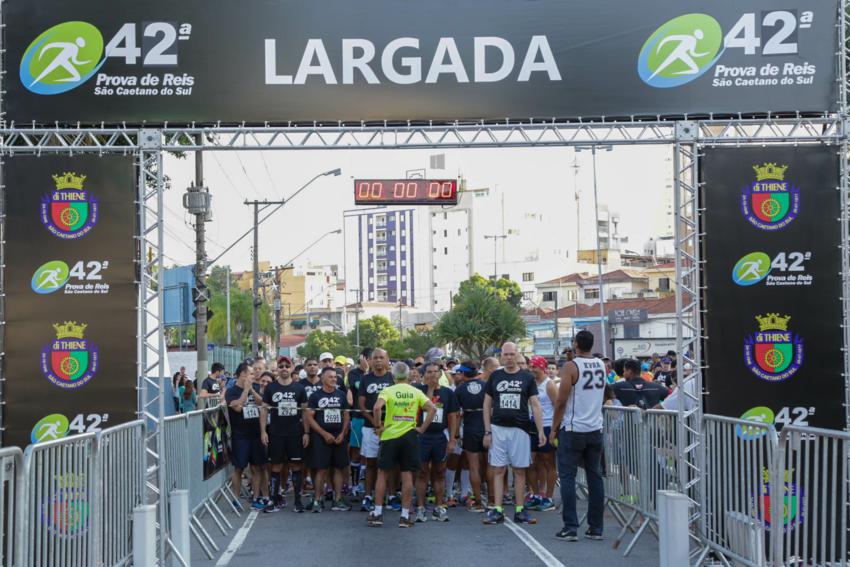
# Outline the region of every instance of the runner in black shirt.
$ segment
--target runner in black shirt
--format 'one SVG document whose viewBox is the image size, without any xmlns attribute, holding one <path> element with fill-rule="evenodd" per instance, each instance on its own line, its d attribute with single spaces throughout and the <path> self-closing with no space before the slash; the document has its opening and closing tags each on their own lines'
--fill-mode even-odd
<svg viewBox="0 0 850 567">
<path fill-rule="evenodd" d="M 483 443 L 484 433 L 483 408 L 484 404 L 486 383 L 477 377 L 477 370 L 473 362 L 469 361 L 461 364 L 461 372 L 464 381 L 454 390 L 462 414 L 463 430 L 462 447 L 467 456 L 470 479 L 474 500 L 469 507 L 470 511 L 480 513 L 486 511 L 481 496 L 482 479 L 482 471 L 488 471 L 486 459 L 488 455 Z M 492 492 L 489 472 L 487 476 L 488 492 Z"/>
<path fill-rule="evenodd" d="M 318 471 L 316 479 L 316 494 L 318 495 L 328 476 L 329 469 L 345 471 L 349 464 L 346 436 L 350 420 L 346 395 L 336 385 L 336 370 L 330 366 L 322 369 L 321 375 L 323 387 L 309 398 L 308 404 L 307 421 L 312 431 L 311 442 L 313 447 L 311 465 Z M 350 506 L 345 503 L 342 493 L 343 474 L 334 474 L 333 480 L 335 497 L 333 510 L 349 510 Z M 319 512 L 321 505 L 319 499 L 314 498 L 312 512 Z"/>
<path fill-rule="evenodd" d="M 364 419 L 361 413 L 359 411 L 351 413 L 350 438 L 351 485 L 361 492 L 365 491 L 365 487 L 361 484 L 361 456 L 360 451 L 362 440 L 362 430 L 364 423 Z M 369 372 L 369 359 L 373 350 L 367 346 L 362 352 L 359 358 L 359 366 L 351 369 L 348 374 L 348 385 L 353 406 L 358 407 L 359 386 L 364 375 Z"/>
<path fill-rule="evenodd" d="M 254 500 L 252 507 L 256 509 L 264 509 L 267 503 L 261 500 L 260 496 L 264 491 L 267 497 L 268 486 L 262 486 L 263 471 L 262 467 L 265 463 L 265 454 L 260 439 L 259 408 L 262 403 L 261 396 L 252 386 L 252 368 L 242 362 L 236 369 L 237 383 L 227 390 L 225 397 L 231 429 L 231 456 L 234 464 L 233 483 L 233 491 L 238 496 L 241 491 L 243 470 L 251 465 L 251 478 Z"/>
<path fill-rule="evenodd" d="M 222 363 L 216 362 L 212 364 L 210 375 L 202 382 L 201 390 L 198 397 L 203 400 L 212 399 L 220 400 L 221 396 L 221 384 L 224 367 Z M 212 401 L 204 403 L 201 407 L 210 407 Z"/>
<path fill-rule="evenodd" d="M 278 378 L 266 387 L 263 396 L 264 405 L 261 409 L 260 425 L 262 443 L 267 446 L 271 470 L 270 490 L 272 497 L 272 502 L 265 512 L 275 512 L 286 506 L 285 495 L 280 493 L 280 487 L 286 487 L 287 469 L 292 473 L 294 497 L 294 511 L 301 513 L 304 509 L 301 500 L 302 465 L 304 450 L 309 444 L 309 429 L 301 418 L 308 402 L 304 387 L 293 381 L 291 375 L 292 361 L 287 357 L 283 356 L 278 359 Z"/>
<path fill-rule="evenodd" d="M 365 421 L 362 429 L 361 456 L 366 459 L 365 496 L 361 510 L 372 511 L 372 491 L 374 490 L 377 473 L 377 461 L 380 443 L 379 437 L 374 431 L 375 426 L 380 424 L 374 424 L 372 411 L 380 393 L 384 388 L 394 385 L 393 375 L 388 371 L 389 365 L 389 359 L 385 350 L 381 349 L 374 349 L 370 360 L 371 372 L 363 376 L 358 389 L 358 407 L 361 411 Z"/>
<path fill-rule="evenodd" d="M 310 358 L 305 361 L 304 370 L 306 371 L 307 377 L 303 379 L 299 382 L 305 389 L 308 399 L 317 391 L 322 388 L 322 383 L 319 377 L 319 363 L 314 359 Z"/>
<path fill-rule="evenodd" d="M 634 406 L 644 409 L 652 409 L 668 396 L 669 390 L 660 383 L 656 382 L 647 382 L 640 375 L 640 363 L 634 359 L 627 359 L 624 364 L 624 380 L 614 384 L 612 388 L 617 399 L 625 406 Z"/>
</svg>

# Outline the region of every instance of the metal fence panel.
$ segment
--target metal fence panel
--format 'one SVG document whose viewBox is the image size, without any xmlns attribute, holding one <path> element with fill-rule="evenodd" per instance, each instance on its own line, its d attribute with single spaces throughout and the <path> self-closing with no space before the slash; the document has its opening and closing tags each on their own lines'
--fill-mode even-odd
<svg viewBox="0 0 850 567">
<path fill-rule="evenodd" d="M 604 422 L 603 428 L 605 459 L 605 490 L 606 498 L 636 510 L 644 509 L 643 499 L 645 495 L 640 483 L 640 474 L 643 460 L 641 438 L 643 434 L 641 409 L 606 405 L 603 412 Z"/>
<path fill-rule="evenodd" d="M 18 532 L 21 528 L 21 519 L 22 506 L 19 497 L 23 476 L 23 454 L 20 448 L 15 447 L 0 449 L 0 566 L 7 567 L 14 565 L 23 565 L 21 559 L 15 557 L 22 551 Z"/>
</svg>

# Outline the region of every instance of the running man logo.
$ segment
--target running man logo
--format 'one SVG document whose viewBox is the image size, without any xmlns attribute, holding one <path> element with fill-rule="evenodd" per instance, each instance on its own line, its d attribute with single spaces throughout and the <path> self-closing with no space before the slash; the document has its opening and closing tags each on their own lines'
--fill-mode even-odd
<svg viewBox="0 0 850 567">
<path fill-rule="evenodd" d="M 694 80 L 710 69 L 723 53 L 723 33 L 719 24 L 712 16 L 695 13 L 683 15 L 668 21 L 656 30 L 647 40 L 640 51 L 637 68 L 639 75 L 644 82 L 653 87 L 660 88 L 678 87 Z"/>
<path fill-rule="evenodd" d="M 89 233 L 99 221 L 99 202 L 89 191 L 84 190 L 84 183 L 87 176 L 65 171 L 62 175 L 56 174 L 52 175 L 55 186 L 55 190 L 43 195 L 40 210 L 40 218 L 42 223 L 49 232 L 58 238 L 65 240 L 72 240 L 81 238 Z"/>
<path fill-rule="evenodd" d="M 762 252 L 753 252 L 746 255 L 739 260 L 734 267 L 732 273 L 732 278 L 735 284 L 742 286 L 751 286 L 760 282 L 766 278 L 771 270 L 771 258 L 766 254 Z"/>
<path fill-rule="evenodd" d="M 37 37 L 27 48 L 22 58 L 19 71 L 20 79 L 25 88 L 37 94 L 52 95 L 69 91 L 81 85 L 98 71 L 105 61 L 103 37 L 98 29 L 87 22 L 72 21 L 62 23 L 50 28 Z"/>
<path fill-rule="evenodd" d="M 54 260 L 46 263 L 39 267 L 34 274 L 31 281 L 31 287 L 34 292 L 38 294 L 49 294 L 59 290 L 68 282 L 70 275 L 70 271 L 68 266 L 65 262 L 58 260 Z"/>
<path fill-rule="evenodd" d="M 742 190 L 741 199 L 741 212 L 750 224 L 762 230 L 769 231 L 779 230 L 787 226 L 800 214 L 800 189 L 784 178 L 789 166 L 772 163 L 766 163 L 762 165 L 754 165 L 753 169 L 756 175 L 756 180 L 751 182 Z"/>
<path fill-rule="evenodd" d="M 46 416 L 36 423 L 31 432 L 31 442 L 36 443 L 54 440 L 64 438 L 69 434 L 70 428 L 69 420 L 63 414 L 51 414 Z"/>
<path fill-rule="evenodd" d="M 781 382 L 793 376 L 799 369 L 803 362 L 803 338 L 789 330 L 790 316 L 781 316 L 777 313 L 769 313 L 763 316 L 755 316 L 759 326 L 759 332 L 754 333 L 745 340 L 744 358 L 747 368 L 757 377 L 768 382 Z"/>
<path fill-rule="evenodd" d="M 736 435 L 740 438 L 746 441 L 754 440 L 765 436 L 768 432 L 770 428 L 764 426 L 773 425 L 775 420 L 775 414 L 770 408 L 763 406 L 757 406 L 744 413 L 740 418 L 741 420 L 753 422 L 761 425 L 748 426 L 736 425 Z"/>
<path fill-rule="evenodd" d="M 55 386 L 65 389 L 77 389 L 89 383 L 99 369 L 99 356 L 97 347 L 83 337 L 88 324 L 78 324 L 74 321 L 66 321 L 65 323 L 53 325 L 57 338 L 43 348 L 41 354 L 41 369 L 46 378 Z"/>
</svg>

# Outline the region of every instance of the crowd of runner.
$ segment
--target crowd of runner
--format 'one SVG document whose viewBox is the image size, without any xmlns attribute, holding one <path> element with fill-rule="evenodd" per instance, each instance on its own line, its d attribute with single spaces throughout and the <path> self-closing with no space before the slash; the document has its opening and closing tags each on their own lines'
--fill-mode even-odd
<svg viewBox="0 0 850 567">
<path fill-rule="evenodd" d="M 288 356 L 280 356 L 271 368 L 263 358 L 243 361 L 229 378 L 217 362 L 199 390 L 208 403 L 226 403 L 230 425 L 234 492 L 249 499 L 253 508 L 270 514 L 285 509 L 290 492 L 293 512 L 349 511 L 356 504 L 366 514 L 368 526 L 383 526 L 385 510 L 400 511 L 399 527 L 405 528 L 430 520 L 446 523 L 451 509 L 483 514 L 483 524 L 504 523 L 506 510 L 512 507 L 514 523 L 536 524 L 531 512 L 555 511 L 556 480 L 560 481 L 563 528 L 555 537 L 576 542 L 579 524 L 576 508 L 576 475 L 579 465 L 585 469 L 588 493 L 587 539 L 601 539 L 604 509 L 602 407 L 607 404 L 650 408 L 667 406 L 676 396 L 676 357 L 674 351 L 642 362 L 634 359 L 609 360 L 593 352 L 594 335 L 581 330 L 560 359 L 551 361 L 537 354 L 526 359 L 512 342 L 502 345 L 499 358 L 456 361 L 436 347 L 413 360 L 392 362 L 382 348 L 364 348 L 357 361 L 327 353 L 296 366 Z"/>
</svg>

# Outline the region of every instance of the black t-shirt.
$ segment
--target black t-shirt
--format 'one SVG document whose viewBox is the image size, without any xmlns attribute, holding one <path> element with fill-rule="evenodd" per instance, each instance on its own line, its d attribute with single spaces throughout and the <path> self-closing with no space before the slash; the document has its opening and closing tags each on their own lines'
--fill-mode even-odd
<svg viewBox="0 0 850 567">
<path fill-rule="evenodd" d="M 345 394 L 341 390 L 337 389 L 330 393 L 320 389 L 309 397 L 308 408 L 316 410 L 315 419 L 318 425 L 327 432 L 337 436 L 343 429 L 343 410 L 349 408 Z"/>
<path fill-rule="evenodd" d="M 221 389 L 220 385 L 219 380 L 209 376 L 203 381 L 202 385 L 202 389 L 207 392 L 211 394 L 219 394 Z"/>
<path fill-rule="evenodd" d="M 365 396 L 365 408 L 367 412 L 371 413 L 381 391 L 386 387 L 394 385 L 394 379 L 391 373 L 387 372 L 384 376 L 379 377 L 372 373 L 364 375 L 361 381 L 358 396 Z M 368 421 L 366 426 L 371 426 Z"/>
<path fill-rule="evenodd" d="M 629 380 L 625 380 L 615 383 L 612 388 L 617 399 L 625 406 L 636 406 L 642 409 L 651 409 L 656 406 L 659 402 L 667 397 L 669 390 L 659 383 L 653 382 L 647 382 L 640 377 L 636 377 Z"/>
<path fill-rule="evenodd" d="M 431 402 L 435 405 L 437 411 L 433 420 L 426 431 L 427 434 L 436 433 L 440 434 L 448 428 L 448 414 L 458 412 L 459 408 L 455 394 L 451 389 L 440 385 L 434 392 L 434 395 L 430 397 Z M 428 396 L 428 386 L 424 384 L 417 384 L 416 387 Z M 423 410 L 420 416 L 420 423 L 424 423 L 427 413 Z"/>
<path fill-rule="evenodd" d="M 278 436 L 295 436 L 303 434 L 302 415 L 301 406 L 307 402 L 306 391 L 300 383 L 293 382 L 288 385 L 282 385 L 276 380 L 266 387 L 263 396 L 263 402 L 269 407 L 269 419 L 268 434 Z"/>
<path fill-rule="evenodd" d="M 672 388 L 675 375 L 676 371 L 672 369 L 669 371 L 659 370 L 655 371 L 654 380 L 658 382 L 662 382 L 667 388 Z"/>
<path fill-rule="evenodd" d="M 259 439 L 260 434 L 259 415 L 259 408 L 256 403 L 253 396 L 249 394 L 241 412 L 238 412 L 229 405 L 232 401 L 238 400 L 242 395 L 244 390 L 240 386 L 234 385 L 226 391 L 225 400 L 228 405 L 228 412 L 231 428 L 231 433 L 233 438 L 250 439 Z"/>
<path fill-rule="evenodd" d="M 322 388 L 322 380 L 318 379 L 314 385 L 306 378 L 299 380 L 299 384 L 305 389 L 306 396 L 308 400 L 314 393 Z"/>
<path fill-rule="evenodd" d="M 359 367 L 350 370 L 348 376 L 348 386 L 352 393 L 352 398 L 356 404 L 359 393 L 359 389 L 364 373 Z M 358 414 L 354 414 L 353 417 L 358 416 Z"/>
<path fill-rule="evenodd" d="M 461 383 L 456 389 L 455 393 L 459 406 L 463 411 L 463 422 L 464 434 L 470 433 L 483 434 L 484 430 L 483 412 L 482 411 L 484 402 L 486 383 L 478 378 Z"/>
<path fill-rule="evenodd" d="M 493 400 L 491 423 L 499 426 L 520 428 L 524 430 L 529 430 L 530 424 L 528 401 L 533 396 L 538 396 L 537 384 L 531 371 L 520 370 L 512 375 L 502 368 L 492 373 L 486 385 L 486 393 L 490 395 Z"/>
</svg>

